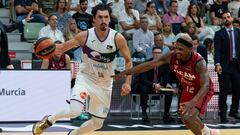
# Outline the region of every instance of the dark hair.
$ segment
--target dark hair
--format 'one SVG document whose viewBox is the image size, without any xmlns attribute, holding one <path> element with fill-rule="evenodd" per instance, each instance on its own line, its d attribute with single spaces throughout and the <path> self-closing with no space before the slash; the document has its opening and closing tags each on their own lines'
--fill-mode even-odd
<svg viewBox="0 0 240 135">
<path fill-rule="evenodd" d="M 93 6 L 92 13 L 93 17 L 97 17 L 96 16 L 98 10 L 102 11 L 106 10 L 110 13 L 108 14 L 111 15 L 112 11 L 111 7 L 107 4 L 103 4 L 101 3 L 99 4 L 94 7 Z"/>
<path fill-rule="evenodd" d="M 162 49 L 160 47 L 156 46 L 155 45 L 152 49 L 152 53 L 155 49 L 160 49 L 162 52 Z"/>
<path fill-rule="evenodd" d="M 192 40 L 197 40 L 199 42 L 200 41 L 198 37 L 194 34 L 195 35 L 191 35 Z"/>
<path fill-rule="evenodd" d="M 180 28 L 180 32 L 183 33 L 188 33 L 189 28 L 188 27 L 188 26 L 181 25 Z"/>
<path fill-rule="evenodd" d="M 60 1 L 61 0 L 57 0 L 55 7 L 55 11 L 57 11 L 59 7 L 58 5 Z M 65 6 L 64 10 L 66 10 L 67 2 L 67 0 L 64 0 L 65 4 Z"/>
<path fill-rule="evenodd" d="M 172 3 L 179 3 L 175 0 L 171 0 L 169 5 L 172 6 Z"/>
<path fill-rule="evenodd" d="M 188 7 L 187 11 L 188 9 L 187 13 L 190 17 L 191 13 L 191 8 L 194 6 L 198 7 L 197 8 L 197 16 L 200 16 L 200 11 L 201 13 L 200 7 L 195 3 L 191 3 Z"/>
<path fill-rule="evenodd" d="M 59 40 L 57 40 L 53 43 L 60 44 L 63 42 Z"/>
<path fill-rule="evenodd" d="M 213 39 L 209 38 L 206 38 L 203 43 L 204 45 L 208 46 L 208 44 L 212 44 L 213 43 Z"/>
<path fill-rule="evenodd" d="M 50 14 L 48 17 L 48 22 L 50 20 L 52 16 L 56 16 L 56 17 L 58 16 L 54 13 Z"/>
<path fill-rule="evenodd" d="M 146 6 L 146 11 L 145 12 L 149 11 L 148 10 L 147 8 L 150 7 L 151 4 L 156 4 L 152 1 L 148 1 L 150 2 L 147 2 Z"/>
<path fill-rule="evenodd" d="M 224 10 L 222 14 L 221 15 L 222 18 L 223 14 L 229 13 L 232 17 L 232 13 L 228 10 Z"/>
<path fill-rule="evenodd" d="M 80 4 L 86 1 L 88 2 L 88 0 L 79 0 L 79 4 Z"/>
</svg>

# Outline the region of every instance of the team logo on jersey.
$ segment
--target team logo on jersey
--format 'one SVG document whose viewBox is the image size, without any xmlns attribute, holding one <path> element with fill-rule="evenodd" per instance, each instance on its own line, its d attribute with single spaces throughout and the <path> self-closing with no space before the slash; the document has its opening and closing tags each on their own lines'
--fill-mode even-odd
<svg viewBox="0 0 240 135">
<path fill-rule="evenodd" d="M 92 43 L 96 41 L 96 40 L 95 39 L 90 42 Z"/>
<path fill-rule="evenodd" d="M 111 45 L 107 45 L 107 49 L 110 50 L 114 49 L 113 48 L 113 46 Z"/>
<path fill-rule="evenodd" d="M 94 58 L 102 56 L 101 55 L 101 54 L 95 51 L 93 51 L 90 53 Z"/>
</svg>

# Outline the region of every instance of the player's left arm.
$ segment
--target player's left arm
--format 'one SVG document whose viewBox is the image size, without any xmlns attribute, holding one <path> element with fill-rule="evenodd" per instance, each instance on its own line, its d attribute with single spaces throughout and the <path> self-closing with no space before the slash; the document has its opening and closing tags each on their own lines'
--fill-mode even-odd
<svg viewBox="0 0 240 135">
<path fill-rule="evenodd" d="M 127 70 L 131 68 L 132 68 L 132 62 L 129 48 L 128 47 L 126 39 L 120 34 L 118 33 L 116 36 L 116 43 L 119 50 L 125 60 L 125 69 Z M 126 78 L 125 83 L 122 88 L 122 92 L 121 95 L 123 95 L 123 96 L 128 94 L 131 90 L 130 85 L 131 87 L 132 75 L 127 75 Z M 127 86 L 125 85 L 126 83 L 127 85 Z"/>
<path fill-rule="evenodd" d="M 200 60 L 196 65 L 196 72 L 200 74 L 200 87 L 201 85 L 200 89 L 193 99 L 193 100 L 196 104 L 196 102 L 207 94 L 210 86 L 209 77 L 207 67 L 207 65 L 204 59 Z"/>
</svg>

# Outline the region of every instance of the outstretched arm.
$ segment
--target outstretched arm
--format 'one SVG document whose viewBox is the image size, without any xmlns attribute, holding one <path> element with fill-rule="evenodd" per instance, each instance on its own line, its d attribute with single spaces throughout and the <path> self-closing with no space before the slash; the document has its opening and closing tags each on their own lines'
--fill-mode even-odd
<svg viewBox="0 0 240 135">
<path fill-rule="evenodd" d="M 160 66 L 169 62 L 169 58 L 170 58 L 172 52 L 171 52 L 164 54 L 160 56 L 158 56 L 160 57 L 151 61 L 146 62 L 138 65 L 128 70 L 125 70 L 124 73 L 126 75 L 130 75 L 130 74 L 134 75 L 133 74 L 145 72 L 149 70 L 154 68 L 155 67 Z"/>
</svg>

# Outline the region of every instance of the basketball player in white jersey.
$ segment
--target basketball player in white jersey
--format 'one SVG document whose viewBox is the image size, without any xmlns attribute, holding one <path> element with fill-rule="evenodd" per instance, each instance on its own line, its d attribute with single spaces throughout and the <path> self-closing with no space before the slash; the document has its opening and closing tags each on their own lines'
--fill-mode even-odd
<svg viewBox="0 0 240 135">
<path fill-rule="evenodd" d="M 108 25 L 110 21 L 111 8 L 107 5 L 99 4 L 93 8 L 92 12 L 94 24 L 95 27 L 82 32 L 81 32 L 72 39 L 62 44 L 57 45 L 56 54 L 62 53 L 70 49 L 80 45 L 83 49 L 83 56 L 79 74 L 77 76 L 76 83 L 72 91 L 69 108 L 58 112 L 55 114 L 49 116 L 45 116 L 41 121 L 36 123 L 33 127 L 33 134 L 38 135 L 42 134 L 45 130 L 53 124 L 59 119 L 66 118 L 74 118 L 80 115 L 85 102 L 87 96 L 90 96 L 89 112 L 92 116 L 91 119 L 82 124 L 78 129 L 73 130 L 68 133 L 70 135 L 82 135 L 96 130 L 101 128 L 110 108 L 112 89 L 113 80 L 111 76 L 114 72 L 114 60 L 118 51 L 120 51 L 125 60 L 126 64 L 126 69 L 132 68 L 132 65 L 129 48 L 128 49 L 127 44 L 125 38 L 114 30 L 109 28 Z M 128 95 L 131 90 L 130 86 L 131 84 L 131 76 L 126 76 L 126 79 L 122 86 L 121 96 Z"/>
</svg>

